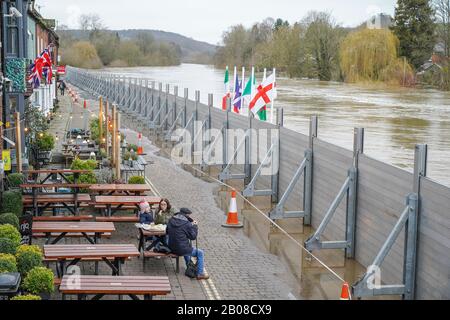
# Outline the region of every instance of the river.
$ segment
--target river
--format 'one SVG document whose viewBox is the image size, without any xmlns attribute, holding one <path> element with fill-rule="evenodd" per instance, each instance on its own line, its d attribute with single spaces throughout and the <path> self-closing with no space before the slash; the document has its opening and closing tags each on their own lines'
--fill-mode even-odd
<svg viewBox="0 0 450 320">
<path fill-rule="evenodd" d="M 365 153 L 370 156 L 412 172 L 415 144 L 422 143 L 428 144 L 428 177 L 450 187 L 450 93 L 431 89 L 389 88 L 370 87 L 332 82 L 277 78 L 278 97 L 274 106 L 284 108 L 285 126 L 308 135 L 309 121 L 310 115 L 318 115 L 319 121 L 318 138 L 352 150 L 353 127 L 365 127 Z M 121 74 L 131 77 L 146 78 L 160 82 L 179 86 L 180 95 L 184 94 L 182 88 L 189 88 L 192 100 L 196 89 L 201 91 L 201 102 L 207 103 L 207 93 L 214 93 L 215 106 L 220 106 L 224 88 L 224 71 L 210 66 L 191 64 L 183 64 L 175 67 L 148 67 L 104 69 L 105 72 Z"/>
</svg>

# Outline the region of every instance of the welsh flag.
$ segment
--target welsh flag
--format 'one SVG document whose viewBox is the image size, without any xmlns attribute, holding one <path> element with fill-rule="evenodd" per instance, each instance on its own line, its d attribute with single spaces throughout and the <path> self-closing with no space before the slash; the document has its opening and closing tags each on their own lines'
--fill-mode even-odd
<svg viewBox="0 0 450 320">
<path fill-rule="evenodd" d="M 276 98 L 277 94 L 276 89 L 275 74 L 271 74 L 268 78 L 263 81 L 262 84 L 257 87 L 253 92 L 249 106 L 250 110 L 256 115 L 263 108 L 270 103 Z"/>
<path fill-rule="evenodd" d="M 222 109 L 225 110 L 227 109 L 227 99 L 231 97 L 231 94 L 229 88 L 229 70 L 227 65 L 226 69 L 224 81 L 225 89 L 225 95 L 223 96 L 222 103 Z"/>
</svg>

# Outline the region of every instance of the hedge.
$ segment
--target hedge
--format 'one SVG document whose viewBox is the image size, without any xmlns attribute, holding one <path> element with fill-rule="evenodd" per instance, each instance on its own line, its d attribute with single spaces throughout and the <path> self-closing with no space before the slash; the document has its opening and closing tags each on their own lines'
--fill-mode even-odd
<svg viewBox="0 0 450 320">
<path fill-rule="evenodd" d="M 8 273 L 17 272 L 16 259 L 13 254 L 0 254 L 0 273 Z"/>
<path fill-rule="evenodd" d="M 19 219 L 15 214 L 11 213 L 2 213 L 4 214 L 0 214 L 0 225 L 3 225 L 8 224 L 13 226 L 17 229 L 19 229 Z"/>
<path fill-rule="evenodd" d="M 7 191 L 3 193 L 1 205 L 1 212 L 4 213 L 10 213 L 8 212 L 14 213 L 17 217 L 21 217 L 23 213 L 22 194 L 21 192 L 15 191 Z"/>
</svg>

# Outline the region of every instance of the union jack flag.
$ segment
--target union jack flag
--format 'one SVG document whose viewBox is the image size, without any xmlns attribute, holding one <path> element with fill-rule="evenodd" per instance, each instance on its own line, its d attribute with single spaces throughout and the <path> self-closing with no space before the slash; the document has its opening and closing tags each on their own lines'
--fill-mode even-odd
<svg viewBox="0 0 450 320">
<path fill-rule="evenodd" d="M 30 75 L 28 79 L 28 82 L 33 84 L 33 86 L 35 89 L 39 87 L 41 83 L 42 77 L 44 74 L 47 84 L 51 84 L 53 75 L 52 68 L 52 62 L 51 57 L 49 51 L 50 45 L 40 54 L 30 66 Z"/>
</svg>

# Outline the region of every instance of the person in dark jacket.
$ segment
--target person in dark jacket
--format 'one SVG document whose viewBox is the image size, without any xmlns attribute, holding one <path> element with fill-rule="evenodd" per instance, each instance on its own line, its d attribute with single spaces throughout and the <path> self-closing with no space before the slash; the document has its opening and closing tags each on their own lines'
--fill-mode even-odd
<svg viewBox="0 0 450 320">
<path fill-rule="evenodd" d="M 169 240 L 169 247 L 173 253 L 184 257 L 186 264 L 189 262 L 192 256 L 197 257 L 197 280 L 205 280 L 210 277 L 204 273 L 204 254 L 203 250 L 192 247 L 191 241 L 197 239 L 198 229 L 197 222 L 190 217 L 191 211 L 186 208 L 181 208 L 179 212 L 174 215 L 169 221 L 166 229 Z"/>
</svg>

